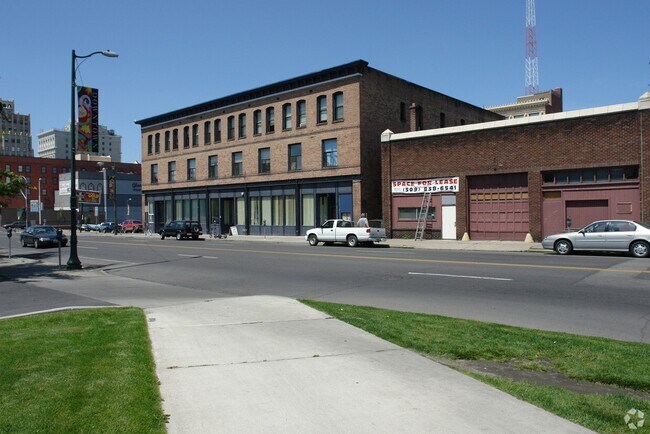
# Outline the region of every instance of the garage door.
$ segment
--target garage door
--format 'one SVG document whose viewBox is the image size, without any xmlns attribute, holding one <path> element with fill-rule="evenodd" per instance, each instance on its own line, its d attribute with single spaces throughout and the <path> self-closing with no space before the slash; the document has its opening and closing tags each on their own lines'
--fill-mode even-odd
<svg viewBox="0 0 650 434">
<path fill-rule="evenodd" d="M 480 176 L 468 178 L 469 192 L 469 226 L 471 239 L 500 240 L 518 240 L 523 241 L 529 231 L 529 212 L 527 174 L 494 175 Z"/>
<path fill-rule="evenodd" d="M 577 230 L 597 220 L 604 220 L 609 218 L 609 211 L 608 200 L 574 200 L 566 201 L 566 216 L 571 218 L 572 223 L 571 228 Z"/>
</svg>

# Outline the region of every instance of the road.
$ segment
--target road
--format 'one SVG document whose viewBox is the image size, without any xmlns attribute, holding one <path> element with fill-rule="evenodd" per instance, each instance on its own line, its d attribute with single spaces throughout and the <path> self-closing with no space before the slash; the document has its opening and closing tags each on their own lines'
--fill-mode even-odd
<svg viewBox="0 0 650 434">
<path fill-rule="evenodd" d="M 157 237 L 111 237 L 80 235 L 78 252 L 85 269 L 100 266 L 112 276 L 130 281 L 162 284 L 173 296 L 216 297 L 268 294 L 438 314 L 520 326 L 650 343 L 650 260 L 616 255 L 575 255 L 563 257 L 552 254 L 450 251 L 390 248 L 350 248 L 343 246 L 326 246 L 310 247 L 305 243 L 279 243 L 232 240 L 161 240 Z M 131 299 L 109 298 L 103 290 L 88 291 L 75 296 L 120 304 Z M 34 254 L 34 249 L 18 247 L 14 242 L 14 255 Z M 56 259 L 56 249 L 37 251 L 51 260 Z M 141 294 L 153 304 L 160 294 L 151 291 Z M 2 239 L 0 247 L 6 247 L 6 239 Z M 64 263 L 69 254 L 65 248 Z"/>
</svg>

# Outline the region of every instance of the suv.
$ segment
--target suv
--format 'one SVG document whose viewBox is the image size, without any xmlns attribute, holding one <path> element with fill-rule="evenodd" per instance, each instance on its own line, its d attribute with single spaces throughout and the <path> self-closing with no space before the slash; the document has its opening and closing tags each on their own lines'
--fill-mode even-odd
<svg viewBox="0 0 650 434">
<path fill-rule="evenodd" d="M 143 232 L 143 225 L 141 221 L 139 220 L 125 220 L 127 221 L 123 221 L 120 225 L 125 233 L 130 232 L 136 233 L 137 232 Z"/>
<path fill-rule="evenodd" d="M 201 234 L 202 236 L 202 226 L 198 221 L 182 220 L 175 220 L 177 221 L 172 221 L 165 225 L 159 232 L 161 239 L 168 237 L 174 237 L 178 240 L 182 240 L 184 238 L 198 239 Z"/>
</svg>

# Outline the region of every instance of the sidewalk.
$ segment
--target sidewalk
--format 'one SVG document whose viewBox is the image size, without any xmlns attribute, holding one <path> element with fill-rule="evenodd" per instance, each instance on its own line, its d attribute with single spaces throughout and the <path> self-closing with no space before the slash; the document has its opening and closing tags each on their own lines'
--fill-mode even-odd
<svg viewBox="0 0 650 434">
<path fill-rule="evenodd" d="M 164 298 L 145 307 L 165 414 L 169 415 L 168 432 L 173 433 L 216 432 L 288 433 L 353 432 L 357 433 L 400 432 L 576 433 L 589 431 L 429 359 L 385 341 L 289 298 L 268 296 L 257 296 L 211 299 L 209 294 L 185 294 L 182 299 Z M 75 277 L 61 282 L 43 276 L 42 285 L 83 295 L 92 287 L 112 288 L 113 304 L 138 304 L 138 291 L 166 292 L 163 285 L 142 282 L 105 274 L 86 261 L 86 268 L 75 272 L 57 271 Z M 8 260 L 4 249 L 0 254 L 0 276 L 15 266 L 30 267 L 30 262 L 18 256 Z M 442 246 L 435 241 L 426 241 L 413 247 Z M 283 242 L 307 242 L 298 237 L 281 237 Z M 253 237 L 229 237 L 227 241 L 242 241 Z M 280 242 L 276 239 L 259 237 L 255 241 Z M 412 240 L 404 240 L 398 246 L 408 248 Z M 465 246 L 452 242 L 451 247 Z"/>
</svg>

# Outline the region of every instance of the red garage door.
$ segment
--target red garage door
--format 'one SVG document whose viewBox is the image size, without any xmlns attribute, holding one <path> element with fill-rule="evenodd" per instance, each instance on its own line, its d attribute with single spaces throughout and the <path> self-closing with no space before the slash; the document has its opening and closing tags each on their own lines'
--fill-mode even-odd
<svg viewBox="0 0 650 434">
<path fill-rule="evenodd" d="M 597 220 L 604 220 L 609 218 L 609 211 L 608 200 L 576 200 L 566 201 L 566 216 L 571 218 L 572 222 L 571 228 L 575 230 L 579 229 Z"/>
<path fill-rule="evenodd" d="M 480 176 L 468 178 L 469 192 L 469 226 L 471 239 L 500 240 L 518 240 L 523 241 L 529 231 L 529 212 L 528 197 L 527 174 L 494 175 Z"/>
</svg>

